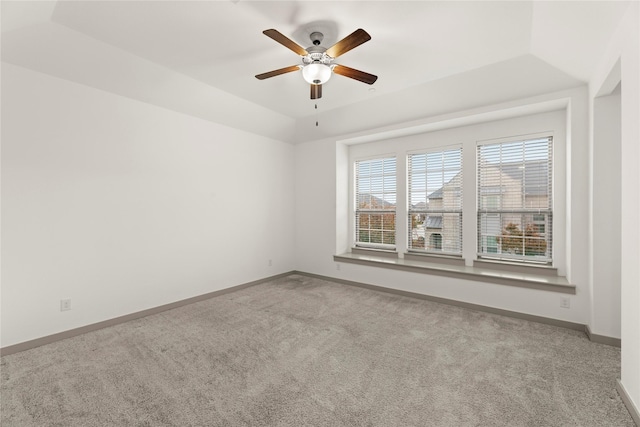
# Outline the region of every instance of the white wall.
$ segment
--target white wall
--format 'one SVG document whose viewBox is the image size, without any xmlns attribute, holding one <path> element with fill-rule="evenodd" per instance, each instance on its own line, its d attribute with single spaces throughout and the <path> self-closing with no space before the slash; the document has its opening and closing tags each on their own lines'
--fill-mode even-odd
<svg viewBox="0 0 640 427">
<path fill-rule="evenodd" d="M 336 236 L 337 217 L 347 218 L 347 212 L 343 209 L 336 209 L 336 193 L 337 189 L 336 170 L 336 146 L 335 141 L 326 140 L 309 143 L 298 144 L 295 148 L 295 183 L 296 259 L 296 269 L 300 271 L 323 274 L 328 272 L 327 266 L 333 266 L 332 256 L 336 253 Z M 346 233 L 346 227 L 341 227 L 342 232 Z M 346 159 L 340 163 L 346 166 Z"/>
<path fill-rule="evenodd" d="M 606 53 L 601 60 L 597 71 L 590 82 L 590 97 L 592 101 L 605 90 L 614 86 L 621 80 L 621 148 L 620 153 L 621 207 L 620 225 L 621 235 L 620 247 L 621 315 L 621 339 L 622 343 L 621 366 L 621 383 L 635 406 L 636 411 L 640 411 L 640 309 L 640 222 L 640 140 L 640 3 L 631 2 L 622 22 L 613 36 Z M 612 81 L 611 76 L 619 72 L 619 79 Z"/>
<path fill-rule="evenodd" d="M 639 28 L 640 14 L 640 4 L 635 3 L 629 15 L 630 19 L 634 19 L 634 25 L 628 24 L 626 43 L 621 56 L 622 62 L 622 100 L 621 104 L 622 116 L 621 179 L 622 183 L 621 224 L 622 235 L 621 246 L 622 262 L 621 266 L 622 326 L 621 336 L 623 344 L 621 362 L 621 381 L 635 405 L 636 410 L 640 412 L 640 309 L 640 225 L 640 153 L 640 32 Z"/>
<path fill-rule="evenodd" d="M 621 159 L 620 154 L 621 144 L 620 91 L 597 98 L 594 107 L 594 133 L 592 155 L 592 190 L 591 194 L 592 234 L 592 258 L 590 264 L 592 271 L 592 310 L 589 324 L 592 334 L 620 338 L 620 307 L 621 303 L 620 278 L 620 251 L 621 233 L 620 228 L 621 182 L 620 169 Z"/>
<path fill-rule="evenodd" d="M 570 186 L 560 197 L 566 204 L 565 214 L 558 217 L 557 238 L 585 248 L 571 251 L 562 243 L 558 244 L 560 270 L 568 273 L 569 280 L 577 286 L 577 294 L 571 297 L 571 309 L 560 308 L 561 295 L 553 292 L 521 288 L 351 264 L 336 264 L 331 257 L 347 245 L 348 234 L 342 226 L 336 228 L 335 218 L 345 218 L 348 213 L 348 201 L 335 188 L 348 187 L 349 163 L 345 158 L 349 150 L 334 140 L 321 140 L 301 143 L 296 146 L 296 265 L 298 270 L 349 280 L 530 314 L 585 324 L 588 320 L 590 303 L 588 289 L 587 247 L 587 210 L 574 207 L 571 222 L 565 221 L 575 200 L 588 204 L 581 185 L 586 186 L 588 176 L 587 137 L 587 100 L 585 87 L 522 101 L 520 106 L 564 99 L 567 115 L 555 113 L 551 122 L 540 120 L 540 116 L 510 119 L 435 132 L 424 136 L 425 140 L 455 141 L 460 142 L 502 137 L 551 130 L 548 126 L 557 127 L 558 134 L 567 133 L 566 153 L 560 152 L 558 157 L 566 164 L 561 173 L 567 172 L 566 182 L 581 183 L 575 192 Z M 352 149 L 363 155 L 370 149 L 382 153 L 386 150 L 394 152 L 393 142 L 370 142 Z M 414 136 L 397 140 L 402 147 L 415 145 L 421 137 Z M 348 135 L 351 140 L 367 140 L 366 135 Z"/>
<path fill-rule="evenodd" d="M 293 186 L 294 146 L 4 63 L 2 67 L 2 347 L 270 276 L 294 269 Z M 64 298 L 72 299 L 72 311 L 60 312 L 59 301 Z"/>
</svg>

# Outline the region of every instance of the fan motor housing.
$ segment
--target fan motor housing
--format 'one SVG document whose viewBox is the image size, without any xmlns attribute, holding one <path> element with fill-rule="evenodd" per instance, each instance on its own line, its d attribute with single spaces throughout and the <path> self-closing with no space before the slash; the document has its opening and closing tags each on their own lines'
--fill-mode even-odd
<svg viewBox="0 0 640 427">
<path fill-rule="evenodd" d="M 306 58 L 305 63 L 310 62 L 317 62 L 328 63 L 327 59 L 328 57 L 325 53 L 327 49 L 320 45 L 324 37 L 324 35 L 320 32 L 314 31 L 309 36 L 313 44 L 313 45 L 306 49 L 308 53 Z"/>
<path fill-rule="evenodd" d="M 326 49 L 321 47 L 321 50 L 316 52 L 311 52 L 309 48 L 306 50 L 310 53 L 306 56 L 302 57 L 303 64 L 318 63 L 324 64 L 326 65 L 330 65 L 333 59 L 325 53 Z"/>
<path fill-rule="evenodd" d="M 308 53 L 303 59 L 303 64 L 319 63 L 329 65 L 333 58 L 330 57 L 325 53 L 327 49 L 320 45 L 324 37 L 322 33 L 317 31 L 313 31 L 309 36 L 311 41 L 314 44 L 306 49 Z"/>
</svg>

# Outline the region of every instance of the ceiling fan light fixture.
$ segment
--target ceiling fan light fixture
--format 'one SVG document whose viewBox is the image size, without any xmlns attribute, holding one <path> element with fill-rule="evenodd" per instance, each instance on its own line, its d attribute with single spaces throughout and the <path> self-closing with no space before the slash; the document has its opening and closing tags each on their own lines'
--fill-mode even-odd
<svg viewBox="0 0 640 427">
<path fill-rule="evenodd" d="M 316 62 L 312 62 L 314 63 L 307 64 L 303 67 L 302 72 L 303 77 L 308 83 L 317 85 L 326 83 L 330 79 L 332 72 L 330 66 L 322 63 Z"/>
<path fill-rule="evenodd" d="M 310 84 L 310 100 L 322 98 L 322 85 L 329 81 L 333 73 L 371 85 L 377 80 L 377 76 L 345 66 L 333 63 L 334 59 L 371 39 L 370 35 L 362 29 L 358 29 L 329 48 L 321 46 L 323 34 L 317 31 L 309 34 L 313 45 L 305 49 L 275 29 L 269 29 L 262 32 L 267 36 L 297 54 L 302 60 L 302 64 L 286 67 L 256 75 L 257 79 L 261 80 L 296 71 L 301 69 L 304 80 Z"/>
</svg>

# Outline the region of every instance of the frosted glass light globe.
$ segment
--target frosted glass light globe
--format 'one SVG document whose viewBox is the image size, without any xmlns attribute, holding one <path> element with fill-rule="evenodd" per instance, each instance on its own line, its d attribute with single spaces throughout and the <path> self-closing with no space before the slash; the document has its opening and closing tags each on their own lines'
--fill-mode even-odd
<svg viewBox="0 0 640 427">
<path fill-rule="evenodd" d="M 327 65 L 320 63 L 312 63 L 304 66 L 302 70 L 303 77 L 308 83 L 313 84 L 324 84 L 330 79 L 332 72 L 331 68 Z"/>
</svg>

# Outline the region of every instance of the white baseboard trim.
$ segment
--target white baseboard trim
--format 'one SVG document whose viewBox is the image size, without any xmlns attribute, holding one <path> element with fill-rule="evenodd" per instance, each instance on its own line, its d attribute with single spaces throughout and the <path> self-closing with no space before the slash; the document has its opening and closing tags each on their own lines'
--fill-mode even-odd
<svg viewBox="0 0 640 427">
<path fill-rule="evenodd" d="M 360 287 L 383 292 L 415 298 L 427 300 L 444 304 L 451 305 L 473 310 L 506 316 L 565 328 L 585 332 L 585 325 L 577 323 L 533 315 L 501 309 L 439 297 L 407 291 L 399 290 L 376 285 L 372 285 L 368 284 L 305 272 L 295 271 L 295 274 L 298 274 L 348 285 Z"/>
<path fill-rule="evenodd" d="M 389 293 L 427 300 L 479 311 L 546 324 L 584 332 L 590 341 L 617 347 L 621 347 L 621 339 L 600 335 L 592 334 L 587 325 L 540 316 L 533 315 L 490 307 L 465 302 L 406 291 L 389 288 L 352 281 L 326 276 L 310 273 L 295 271 L 293 273 L 349 285 L 356 286 Z"/>
<path fill-rule="evenodd" d="M 615 347 L 621 348 L 621 339 L 602 335 L 594 334 L 591 331 L 588 325 L 585 325 L 585 332 L 590 340 L 597 343 L 609 345 Z"/>
<path fill-rule="evenodd" d="M 292 271 L 253 281 L 197 296 L 159 306 L 95 323 L 76 328 L 31 340 L 0 348 L 0 356 L 9 355 L 65 339 L 119 324 L 190 304 L 208 299 L 253 286 L 272 280 L 291 275 Z"/>
<path fill-rule="evenodd" d="M 294 270 L 243 284 L 197 296 L 99 322 L 8 346 L 0 348 L 0 356 L 9 355 L 58 341 L 144 317 L 235 291 L 294 274 L 317 278 L 352 286 L 356 286 L 379 291 L 442 303 L 469 309 L 551 325 L 584 332 L 591 341 L 612 346 L 620 347 L 620 339 L 592 334 L 587 325 L 500 309 L 422 294 L 352 281 Z"/>
<path fill-rule="evenodd" d="M 626 389 L 619 378 L 616 383 L 616 389 L 636 425 L 640 427 L 640 410 L 636 406 L 626 391 Z"/>
<path fill-rule="evenodd" d="M 588 325 L 533 315 L 526 314 L 469 303 L 411 292 L 398 290 L 381 286 L 367 284 L 315 274 L 296 271 L 295 273 L 332 281 L 349 285 L 363 287 L 380 291 L 392 293 L 427 300 L 495 314 L 532 321 L 584 332 L 590 341 L 615 347 L 621 348 L 621 339 L 592 333 Z"/>
</svg>

